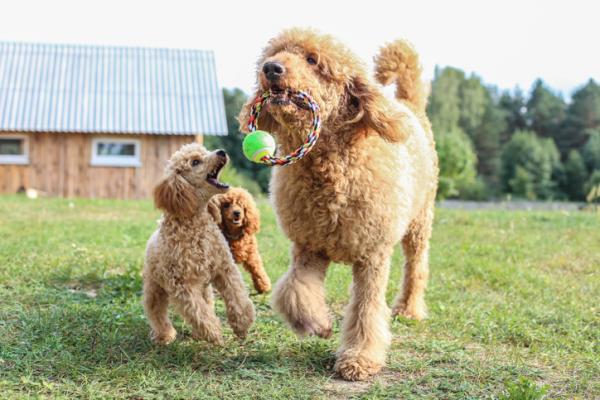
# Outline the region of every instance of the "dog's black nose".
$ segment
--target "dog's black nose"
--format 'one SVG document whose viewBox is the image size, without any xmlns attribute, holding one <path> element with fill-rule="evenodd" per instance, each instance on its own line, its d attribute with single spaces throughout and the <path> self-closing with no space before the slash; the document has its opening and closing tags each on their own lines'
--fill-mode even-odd
<svg viewBox="0 0 600 400">
<path fill-rule="evenodd" d="M 241 212 L 239 211 L 234 211 L 233 214 L 235 217 L 239 217 L 241 214 Z"/>
<path fill-rule="evenodd" d="M 220 157 L 226 157 L 227 155 L 225 151 L 221 149 L 220 149 L 216 151 L 216 154 Z"/>
<path fill-rule="evenodd" d="M 284 73 L 285 69 L 283 65 L 279 63 L 275 62 L 266 62 L 263 66 L 262 70 L 266 77 L 270 81 L 275 81 L 279 80 Z"/>
</svg>

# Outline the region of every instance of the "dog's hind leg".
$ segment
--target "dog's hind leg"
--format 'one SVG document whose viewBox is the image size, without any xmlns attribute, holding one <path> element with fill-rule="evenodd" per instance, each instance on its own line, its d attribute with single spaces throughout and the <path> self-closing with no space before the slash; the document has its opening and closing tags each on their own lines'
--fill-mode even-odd
<svg viewBox="0 0 600 400">
<path fill-rule="evenodd" d="M 202 339 L 215 344 L 222 344 L 223 340 L 221 330 L 220 322 L 214 311 L 214 307 L 208 303 L 204 296 L 205 286 L 194 285 L 193 287 L 187 286 L 176 288 L 174 298 L 176 302 L 177 310 L 192 327 L 192 336 L 197 339 Z"/>
<path fill-rule="evenodd" d="M 208 284 L 203 288 L 202 293 L 203 297 L 207 304 L 209 308 L 214 308 L 214 291 L 212 285 Z"/>
<path fill-rule="evenodd" d="M 326 304 L 325 297 L 324 281 L 330 261 L 326 256 L 311 252 L 294 245 L 292 252 L 292 265 L 283 277 L 279 279 L 274 290 L 272 303 L 275 310 L 282 315 L 296 333 L 300 335 L 315 335 L 325 338 L 331 337 L 332 325 L 329 310 Z"/>
<path fill-rule="evenodd" d="M 408 318 L 419 320 L 426 318 L 426 306 L 424 298 L 429 272 L 428 254 L 429 250 L 429 242 L 431 234 L 433 217 L 433 207 L 425 209 L 419 218 L 412 221 L 402 241 L 405 258 L 404 277 L 403 289 L 396 299 L 393 308 L 393 315 L 401 315 Z"/>
<path fill-rule="evenodd" d="M 346 380 L 363 380 L 378 372 L 385 363 L 386 352 L 391 340 L 391 334 L 389 328 L 389 319 L 390 311 L 385 298 L 391 254 L 393 249 L 389 248 L 384 251 L 374 252 L 353 265 L 353 274 L 352 293 L 350 302 L 346 309 L 343 325 L 341 342 L 335 366 L 335 370 Z"/>
<path fill-rule="evenodd" d="M 219 292 L 224 300 L 228 322 L 237 336 L 241 338 L 245 337 L 248 331 L 255 319 L 255 313 L 253 304 L 248 295 L 247 290 L 240 273 L 230 256 L 220 268 L 213 279 L 213 284 Z"/>
<path fill-rule="evenodd" d="M 166 291 L 150 278 L 145 278 L 143 292 L 144 292 L 143 301 L 145 312 L 152 330 L 151 336 L 153 341 L 160 344 L 167 344 L 173 341 L 176 336 L 176 331 L 168 317 L 168 309 L 169 299 Z"/>
</svg>

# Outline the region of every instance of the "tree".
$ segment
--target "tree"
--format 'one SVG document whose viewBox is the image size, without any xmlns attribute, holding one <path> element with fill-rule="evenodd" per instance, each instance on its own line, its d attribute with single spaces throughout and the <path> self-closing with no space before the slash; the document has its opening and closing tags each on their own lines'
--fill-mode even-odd
<svg viewBox="0 0 600 400">
<path fill-rule="evenodd" d="M 477 170 L 488 186 L 498 188 L 500 179 L 501 163 L 500 159 L 501 151 L 501 137 L 506 128 L 505 112 L 496 104 L 489 92 L 486 92 L 487 102 L 484 113 L 478 125 L 474 130 L 472 136 L 472 140 L 476 150 L 478 159 Z"/>
<path fill-rule="evenodd" d="M 586 133 L 589 139 L 582 149 L 582 155 L 586 165 L 591 174 L 594 170 L 600 170 L 600 129 L 589 129 Z"/>
<path fill-rule="evenodd" d="M 533 131 L 517 131 L 504 147 L 502 155 L 502 179 L 505 191 L 531 199 L 543 199 L 552 198 L 556 193 L 556 183 L 552 179 L 553 172 L 557 168 L 558 156 L 558 151 L 552 139 L 544 139 L 538 138 Z"/>
<path fill-rule="evenodd" d="M 501 148 L 500 137 L 505 128 L 505 119 L 503 110 L 499 109 L 497 103 L 495 89 L 485 87 L 480 78 L 475 75 L 466 77 L 463 71 L 449 67 L 442 69 L 437 68 L 432 86 L 432 93 L 428 110 L 434 131 L 443 133 L 461 131 L 469 137 L 475 151 L 479 156 L 477 170 L 485 182 L 486 186 L 497 187 L 500 167 L 499 157 Z"/>
<path fill-rule="evenodd" d="M 431 120 L 434 131 L 449 132 L 457 128 L 460 120 L 460 87 L 465 78 L 463 71 L 455 68 L 447 67 L 440 70 L 437 66 L 431 88 L 431 94 L 428 107 L 428 114 Z"/>
<path fill-rule="evenodd" d="M 522 92 L 518 87 L 512 95 L 510 91 L 504 91 L 500 97 L 498 102 L 498 106 L 504 115 L 505 121 L 505 128 L 501 135 L 501 143 L 504 144 L 509 141 L 513 133 L 518 130 L 523 130 L 527 128 L 526 111 L 526 102 Z"/>
<path fill-rule="evenodd" d="M 438 192 L 439 198 L 452 197 L 456 197 L 460 195 L 460 189 L 469 185 L 475 183 L 477 159 L 469 138 L 460 129 L 456 129 L 447 133 L 438 134 L 436 140 L 436 148 L 438 153 L 440 170 L 440 182 Z"/>
<path fill-rule="evenodd" d="M 564 180 L 564 167 L 561 161 L 561 156 L 555 143 L 554 139 L 548 138 L 540 141 L 551 167 L 551 183 L 543 189 L 542 198 L 559 198 L 563 195 L 558 184 Z"/>
<path fill-rule="evenodd" d="M 571 149 L 580 149 L 587 141 L 591 132 L 600 127 L 600 87 L 594 80 L 590 79 L 586 85 L 576 91 L 572 96 L 572 100 L 567 110 L 567 115 L 560 134 L 557 138 L 557 143 L 562 153 L 565 154 Z"/>
<path fill-rule="evenodd" d="M 526 116 L 529 128 L 536 132 L 539 136 L 547 138 L 556 138 L 559 134 L 560 129 L 565 117 L 565 113 L 566 105 L 562 98 L 554 93 L 544 85 L 543 80 L 539 79 L 534 84 L 527 105 Z"/>
<path fill-rule="evenodd" d="M 474 134 L 481 124 L 490 100 L 489 94 L 483 85 L 480 78 L 472 74 L 469 78 L 463 80 L 459 88 L 460 106 L 460 112 L 459 125 L 463 131 L 473 139 Z"/>
<path fill-rule="evenodd" d="M 571 200 L 584 200 L 586 194 L 584 189 L 587 181 L 588 175 L 584 161 L 579 152 L 575 150 L 571 150 L 564 165 L 564 177 L 561 187 Z"/>
</svg>

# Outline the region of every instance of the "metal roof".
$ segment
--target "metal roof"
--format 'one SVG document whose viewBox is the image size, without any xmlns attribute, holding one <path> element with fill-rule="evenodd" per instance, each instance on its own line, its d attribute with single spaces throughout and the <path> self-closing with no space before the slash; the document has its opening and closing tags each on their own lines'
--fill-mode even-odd
<svg viewBox="0 0 600 400">
<path fill-rule="evenodd" d="M 223 96 L 217 82 L 213 51 L 69 45 L 36 44 L 0 42 L 0 131 L 89 132 L 188 135 L 195 134 L 222 135 L 227 133 Z"/>
</svg>

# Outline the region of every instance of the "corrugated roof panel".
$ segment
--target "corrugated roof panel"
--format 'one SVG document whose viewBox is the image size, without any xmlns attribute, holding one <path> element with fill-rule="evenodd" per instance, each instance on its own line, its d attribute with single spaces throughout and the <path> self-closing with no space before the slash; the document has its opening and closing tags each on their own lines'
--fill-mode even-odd
<svg viewBox="0 0 600 400">
<path fill-rule="evenodd" d="M 222 135 L 227 133 L 223 96 L 217 82 L 214 55 L 211 51 L 66 45 L 35 44 L 0 42 L 0 131 L 95 132 L 186 135 L 195 134 Z"/>
</svg>

